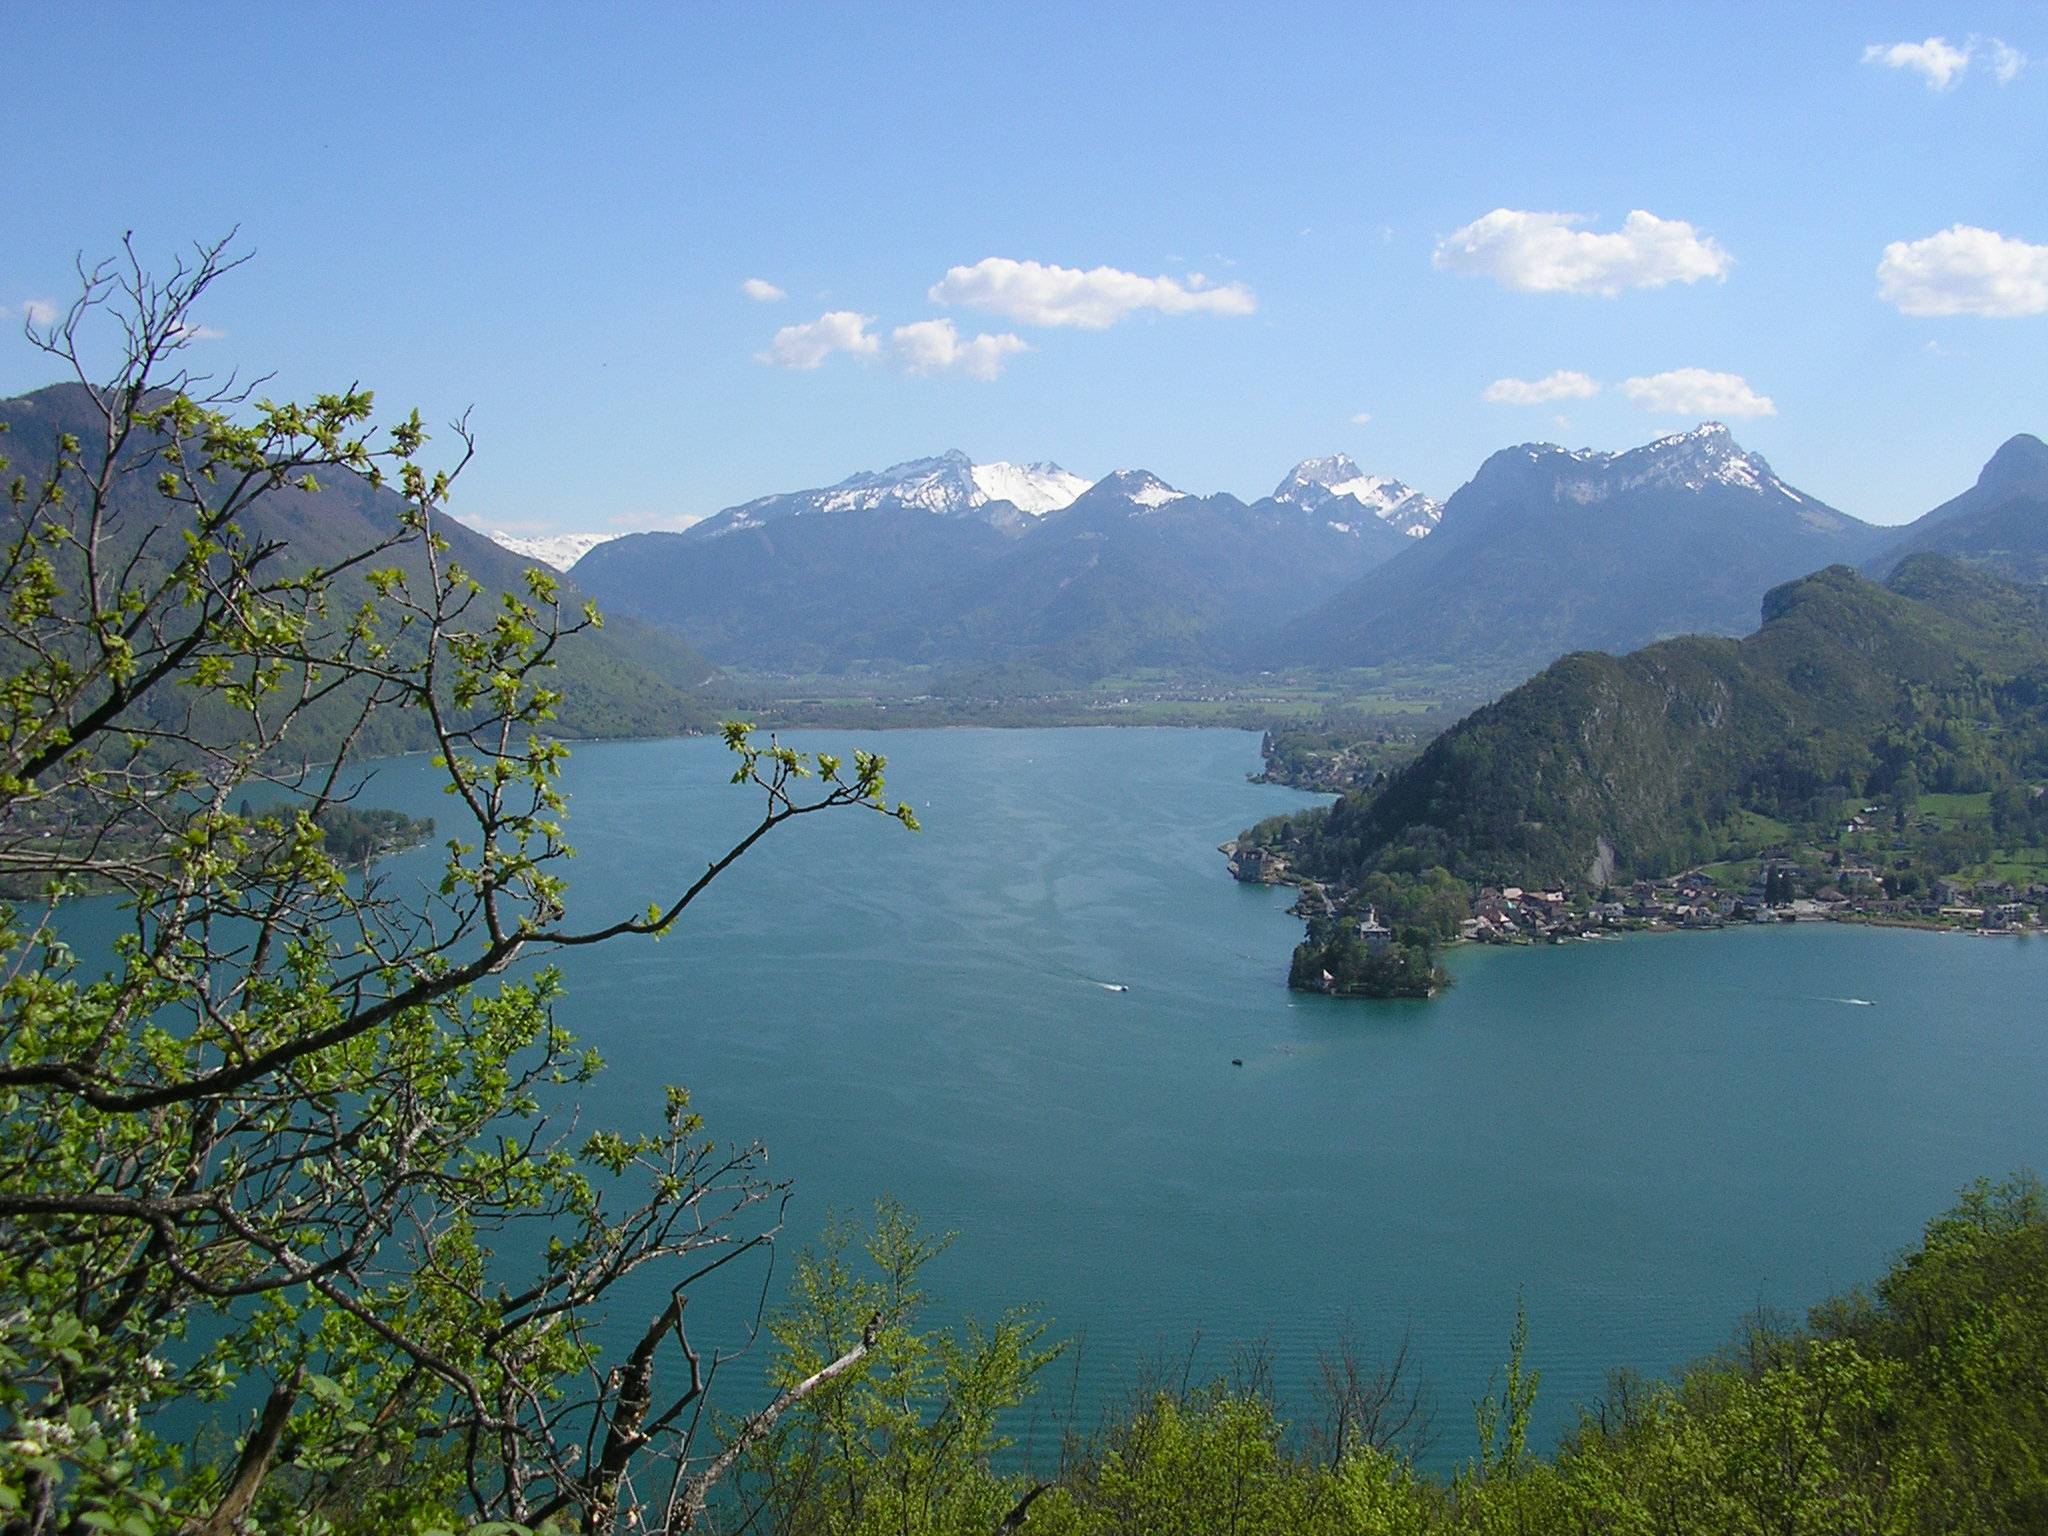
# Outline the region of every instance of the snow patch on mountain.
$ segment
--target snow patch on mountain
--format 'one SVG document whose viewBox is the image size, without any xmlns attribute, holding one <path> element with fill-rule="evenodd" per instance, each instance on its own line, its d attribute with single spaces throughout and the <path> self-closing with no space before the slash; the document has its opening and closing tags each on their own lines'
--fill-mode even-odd
<svg viewBox="0 0 2048 1536">
<path fill-rule="evenodd" d="M 1556 498 L 1587 506 L 1615 495 L 1644 488 L 1699 492 L 1718 485 L 1803 503 L 1807 499 L 1777 477 L 1763 456 L 1743 450 L 1723 423 L 1705 422 L 1690 431 L 1669 434 L 1637 448 L 1618 453 L 1579 450 L 1567 452 L 1552 445 L 1533 445 L 1532 458 L 1540 458 L 1546 450 L 1563 458 L 1555 488 Z"/>
<path fill-rule="evenodd" d="M 879 471 L 864 471 L 828 487 L 768 495 L 721 512 L 701 525 L 698 537 L 711 538 L 795 516 L 856 513 L 886 508 L 907 508 L 944 516 L 962 516 L 1003 502 L 1034 518 L 1069 505 L 1091 483 L 1053 463 L 1014 464 L 1002 461 L 979 466 L 957 449 L 944 454 L 902 462 Z"/>
<path fill-rule="evenodd" d="M 517 536 L 493 529 L 486 534 L 494 543 L 520 557 L 542 563 L 565 572 L 593 548 L 622 536 L 618 533 L 573 533 L 533 537 Z"/>
<path fill-rule="evenodd" d="M 1091 482 L 1052 463 L 1013 464 L 1000 462 L 973 465 L 971 472 L 972 481 L 984 502 L 1009 502 L 1028 515 L 1041 516 L 1068 506 L 1089 488 Z"/>
<path fill-rule="evenodd" d="M 1336 510 L 1331 503 L 1347 499 L 1383 522 L 1414 538 L 1426 537 L 1442 517 L 1442 505 L 1394 478 L 1364 474 L 1348 455 L 1340 454 L 1303 461 L 1292 469 L 1273 493 L 1273 499 L 1312 512 Z"/>
<path fill-rule="evenodd" d="M 1184 497 L 1188 494 L 1171 486 L 1146 470 L 1117 470 L 1106 476 L 1091 487 L 1091 493 L 1113 495 L 1133 503 L 1148 512 Z"/>
<path fill-rule="evenodd" d="M 906 461 L 879 472 L 863 472 L 821 491 L 793 493 L 789 500 L 815 500 L 815 508 L 794 507 L 793 512 L 808 510 L 829 513 L 872 510 L 884 506 L 901 506 L 944 514 L 956 513 L 978 504 L 971 463 L 965 454 L 953 449 L 938 457 Z"/>
</svg>

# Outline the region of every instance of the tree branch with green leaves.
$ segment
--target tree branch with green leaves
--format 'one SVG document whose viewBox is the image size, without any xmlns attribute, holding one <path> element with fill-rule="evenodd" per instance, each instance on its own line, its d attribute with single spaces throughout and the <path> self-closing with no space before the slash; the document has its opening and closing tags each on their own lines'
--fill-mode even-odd
<svg viewBox="0 0 2048 1536">
<path fill-rule="evenodd" d="M 42 417 L 0 436 L 0 657 L 0 992 L 0 1530 L 425 1530 L 456 1516 L 597 1531 L 655 1528 L 631 1492 L 657 1466 L 707 1492 L 738 1456 L 698 1410 L 717 1367 L 682 1326 L 696 1287 L 751 1271 L 763 1287 L 789 1187 L 767 1178 L 759 1145 L 714 1142 L 681 1088 L 669 1089 L 657 1130 L 580 1132 L 547 1113 L 602 1066 L 557 1023 L 558 973 L 503 974 L 550 952 L 669 932 L 716 878 L 777 827 L 822 812 L 863 809 L 915 828 L 909 808 L 887 800 L 882 757 L 799 752 L 740 723 L 725 728 L 737 783 L 761 797 L 759 820 L 665 902 L 584 925 L 569 920 L 554 674 L 565 649 L 602 622 L 541 569 L 503 590 L 464 570 L 444 532 L 447 500 L 475 445 L 463 420 L 441 468 L 417 413 L 381 429 L 364 388 L 285 403 L 187 367 L 208 293 L 243 260 L 222 240 L 153 275 L 134 249 L 80 272 L 79 297 L 29 338 L 68 383 Z M 368 745 L 391 716 L 423 723 L 447 800 L 438 879 L 419 889 L 344 860 L 328 833 L 366 791 Z M 622 1281 L 662 1276 L 670 1300 L 619 1360 L 599 1328 Z M 64 940 L 67 902 L 118 901 L 122 924 L 110 954 L 79 955 Z M 207 1459 L 188 1444 L 196 1419 L 241 1419 L 243 1394 L 260 1386 L 265 1404 L 233 1456 Z M 338 496 L 365 498 L 384 520 L 367 543 L 323 544 L 322 515 Z"/>
</svg>

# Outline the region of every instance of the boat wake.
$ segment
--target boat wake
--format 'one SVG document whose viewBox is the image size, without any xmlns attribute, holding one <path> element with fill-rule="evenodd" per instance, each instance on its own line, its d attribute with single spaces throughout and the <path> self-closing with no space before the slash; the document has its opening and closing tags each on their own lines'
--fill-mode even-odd
<svg viewBox="0 0 2048 1536">
<path fill-rule="evenodd" d="M 1844 1005 L 1862 1007 L 1876 1007 L 1875 1001 L 1851 997 L 1834 997 L 1823 1000 Z"/>
</svg>

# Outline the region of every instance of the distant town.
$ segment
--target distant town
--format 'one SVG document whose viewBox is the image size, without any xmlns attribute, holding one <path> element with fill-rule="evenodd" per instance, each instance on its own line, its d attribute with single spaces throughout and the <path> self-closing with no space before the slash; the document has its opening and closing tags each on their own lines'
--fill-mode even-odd
<svg viewBox="0 0 2048 1536">
<path fill-rule="evenodd" d="M 2018 935 L 2048 928 L 2048 882 L 2018 885 L 2008 880 L 1937 879 L 1923 892 L 1896 895 L 1875 863 L 1849 857 L 1819 873 L 1782 854 L 1760 859 L 1755 877 L 1740 885 L 1702 869 L 1593 890 L 1529 889 L 1514 885 L 1480 887 L 1458 932 L 1462 942 L 1493 944 L 1554 943 L 1637 932 L 1721 928 L 1737 924 L 1853 921 L 1951 929 L 1990 935 Z M 1226 845 L 1230 873 L 1241 882 L 1301 885 L 1302 894 L 1291 910 L 1305 919 L 1356 923 L 1359 939 L 1373 952 L 1384 950 L 1393 935 L 1375 908 L 1349 911 L 1341 893 L 1292 875 L 1284 853 L 1261 847 Z"/>
</svg>

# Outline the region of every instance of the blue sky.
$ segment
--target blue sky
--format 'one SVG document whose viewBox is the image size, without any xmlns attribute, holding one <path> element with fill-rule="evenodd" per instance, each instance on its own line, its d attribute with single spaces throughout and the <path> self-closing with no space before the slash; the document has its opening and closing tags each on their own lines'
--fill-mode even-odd
<svg viewBox="0 0 2048 1536">
<path fill-rule="evenodd" d="M 1532 438 L 1619 449 L 1696 419 L 1703 399 L 1760 412 L 1730 422 L 1788 480 L 1854 514 L 1896 522 L 1960 491 L 2003 438 L 2048 424 L 2048 12 L 2028 6 L 1040 6 L 102 7 L 10 25 L 9 217 L 0 223 L 0 395 L 49 381 L 15 330 L 24 304 L 67 297 L 73 255 L 105 253 L 129 227 L 152 253 L 238 225 L 257 259 L 216 293 L 195 361 L 277 372 L 280 393 L 360 381 L 439 422 L 472 405 L 482 448 L 460 491 L 460 511 L 494 526 L 563 530 L 659 525 L 952 446 L 980 460 L 1053 458 L 1087 475 L 1141 465 L 1188 490 L 1264 494 L 1298 458 L 1335 451 L 1445 497 L 1495 448 Z M 1482 396 L 1563 371 L 1599 392 L 1512 405 Z M 802 327 L 828 314 L 860 350 L 815 357 Z M 740 289 L 752 277 L 786 295 L 759 303 Z"/>
</svg>

